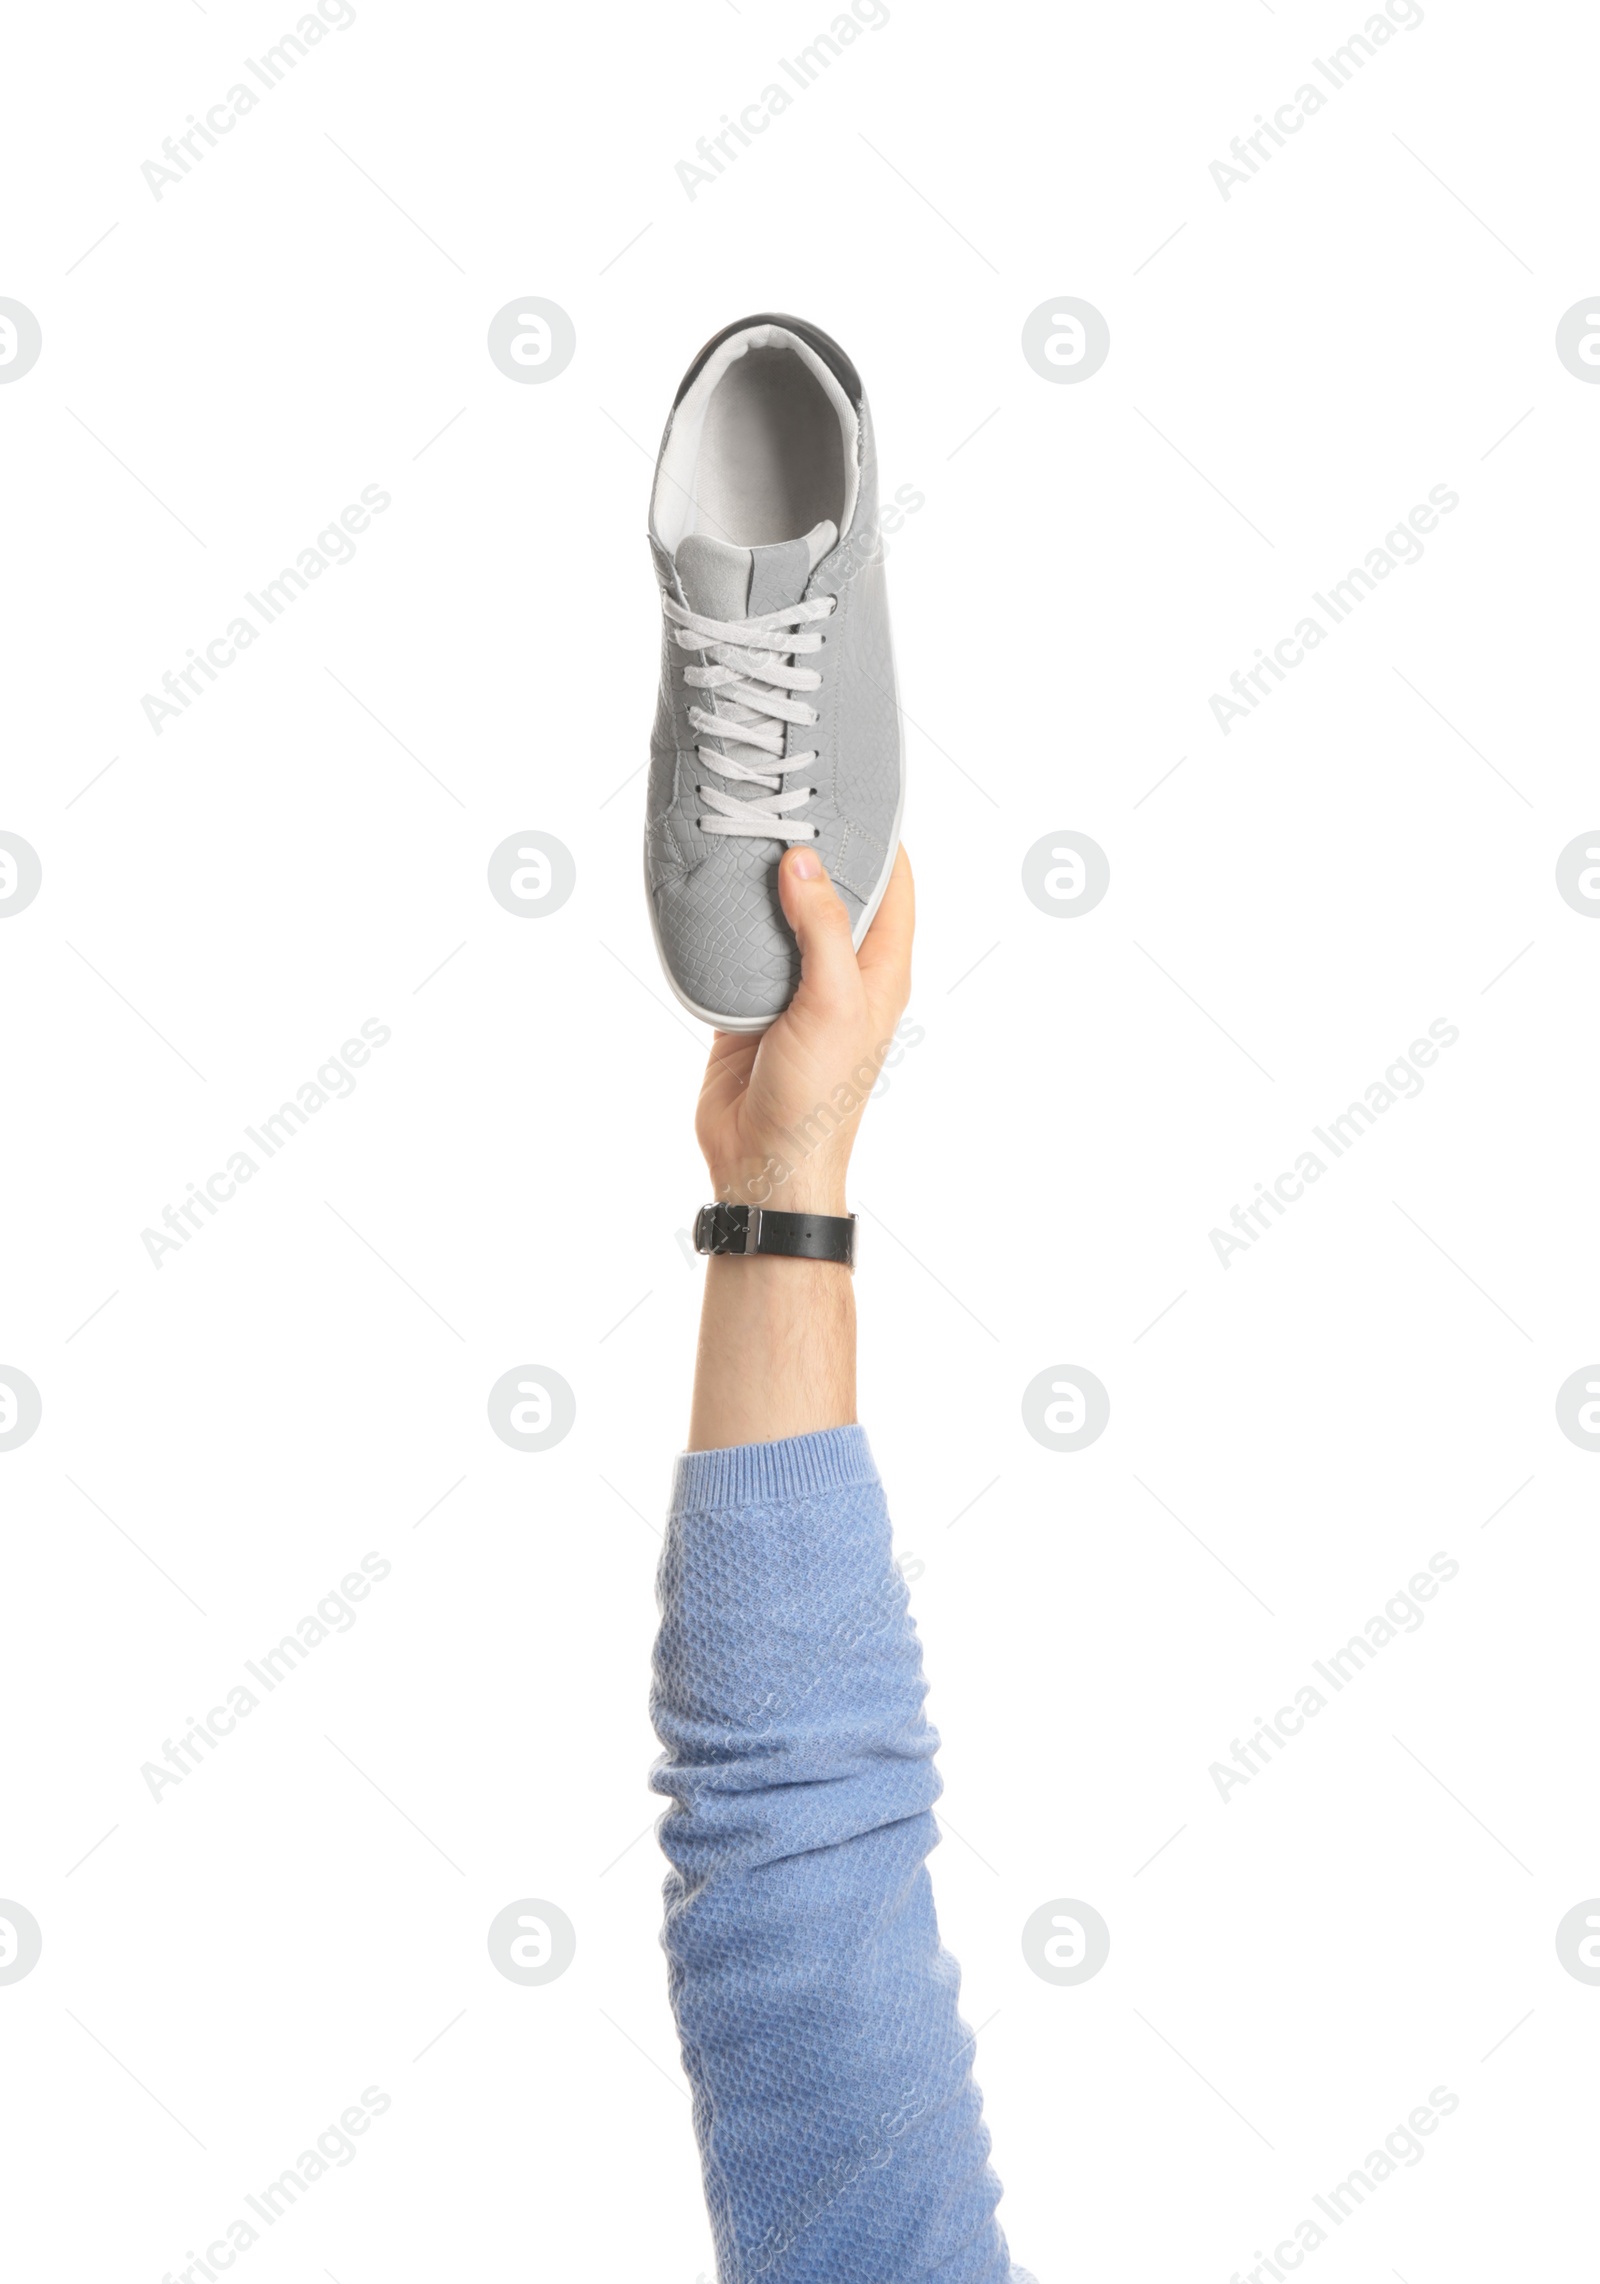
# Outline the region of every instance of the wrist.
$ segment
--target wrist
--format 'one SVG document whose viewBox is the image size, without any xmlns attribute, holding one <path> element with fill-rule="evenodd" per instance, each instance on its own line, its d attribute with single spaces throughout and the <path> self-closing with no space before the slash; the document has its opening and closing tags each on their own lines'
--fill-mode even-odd
<svg viewBox="0 0 1600 2284">
<path fill-rule="evenodd" d="M 714 1164 L 709 1167 L 714 1197 L 718 1202 L 769 1207 L 777 1210 L 836 1216 L 846 1215 L 846 1161 L 820 1163 L 813 1159 L 792 1167 L 777 1157 Z"/>
</svg>

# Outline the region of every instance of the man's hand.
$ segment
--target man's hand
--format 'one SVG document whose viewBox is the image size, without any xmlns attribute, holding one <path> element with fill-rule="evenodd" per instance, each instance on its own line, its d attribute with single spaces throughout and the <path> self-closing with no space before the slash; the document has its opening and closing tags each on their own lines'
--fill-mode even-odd
<svg viewBox="0 0 1600 2284">
<path fill-rule="evenodd" d="M 782 907 L 800 947 L 803 979 L 789 1008 L 761 1035 L 717 1032 L 699 1098 L 696 1129 L 718 1200 L 829 1214 L 844 1214 L 846 1169 L 863 1105 L 872 1091 L 909 997 L 914 895 L 910 863 L 902 846 L 887 889 L 858 955 L 852 948 L 849 917 L 811 846 L 788 849 L 778 873 Z"/>
<path fill-rule="evenodd" d="M 701 1093 L 696 1128 L 719 1200 L 826 1214 L 844 1214 L 846 1170 L 862 1107 L 875 1085 L 909 995 L 914 902 L 910 865 L 902 848 L 879 910 L 857 956 L 846 910 L 810 847 L 787 851 L 778 873 L 782 906 L 800 946 L 803 979 L 789 1008 L 761 1035 L 717 1033 Z M 855 1320 L 852 1276 L 840 1265 L 782 1256 L 715 1256 L 707 1265 L 689 1444 L 696 1450 L 765 1442 L 848 1424 L 855 1419 Z"/>
</svg>

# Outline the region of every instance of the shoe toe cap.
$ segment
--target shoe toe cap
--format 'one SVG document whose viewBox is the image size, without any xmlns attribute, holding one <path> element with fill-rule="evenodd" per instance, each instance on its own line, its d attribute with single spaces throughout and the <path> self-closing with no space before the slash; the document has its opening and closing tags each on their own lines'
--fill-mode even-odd
<svg viewBox="0 0 1600 2284">
<path fill-rule="evenodd" d="M 747 1024 L 774 1020 L 787 1005 L 799 980 L 799 953 L 778 902 L 775 857 L 765 850 L 760 865 L 711 857 L 691 871 L 662 881 L 655 891 L 656 918 L 664 960 L 677 989 L 692 1005 L 719 1020 Z"/>
</svg>

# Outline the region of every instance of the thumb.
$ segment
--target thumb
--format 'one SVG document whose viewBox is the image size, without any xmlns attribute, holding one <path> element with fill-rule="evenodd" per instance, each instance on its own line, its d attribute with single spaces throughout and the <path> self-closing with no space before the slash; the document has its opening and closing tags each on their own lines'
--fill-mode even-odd
<svg viewBox="0 0 1600 2284">
<path fill-rule="evenodd" d="M 858 986 L 859 977 L 849 916 L 814 848 L 804 844 L 787 850 L 779 868 L 779 889 L 783 912 L 796 937 L 801 956 L 803 990 L 821 1001 L 835 1000 Z"/>
</svg>

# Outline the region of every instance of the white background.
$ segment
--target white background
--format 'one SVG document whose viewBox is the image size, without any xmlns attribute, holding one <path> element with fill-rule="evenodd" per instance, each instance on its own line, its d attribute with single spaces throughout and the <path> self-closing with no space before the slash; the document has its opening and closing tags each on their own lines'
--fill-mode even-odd
<svg viewBox="0 0 1600 2284">
<path fill-rule="evenodd" d="M 685 1420 L 699 1276 L 676 1241 L 706 1189 L 689 1126 L 703 1039 L 656 971 L 639 880 L 642 777 L 658 642 L 643 528 L 651 459 L 680 372 L 709 333 L 750 310 L 798 311 L 846 344 L 873 399 L 885 487 L 924 495 L 890 552 L 921 920 L 913 1011 L 927 1035 L 893 1073 L 857 1153 L 864 1395 L 926 1646 L 950 1812 L 934 1878 L 977 2044 L 1013 2251 L 1043 2282 L 1245 2275 L 1437 2085 L 1460 2107 L 1307 2265 L 1320 2278 L 1431 2283 L 1547 2272 L 1591 2226 L 1596 1991 L 1561 1969 L 1553 1929 L 1600 1881 L 1593 1772 L 1596 1461 L 1556 1427 L 1556 1387 L 1595 1358 L 1594 1008 L 1600 931 L 1555 893 L 1557 852 L 1594 826 L 1595 391 L 1557 362 L 1554 328 L 1595 277 L 1591 13 L 1437 1 L 1226 201 L 1207 170 L 1364 21 L 1359 0 L 1060 10 L 894 5 L 693 200 L 673 169 L 830 20 L 793 0 L 557 11 L 369 1 L 158 201 L 139 169 L 294 22 L 293 2 L 164 0 L 12 20 L 1 289 L 39 316 L 44 354 L 0 399 L 8 704 L 0 824 L 39 851 L 43 890 L 0 931 L 7 1181 L 0 1354 L 42 1390 L 42 1427 L 1 1461 L 6 1799 L 0 1884 L 44 1929 L 39 1967 L 0 1991 L 9 2234 L 17 2273 L 159 2284 L 371 2084 L 392 2108 L 242 2263 L 255 2282 L 584 2274 L 691 2284 L 713 2266 L 661 1961 L 646 1692 L 658 1526 Z M 158 1805 L 139 1772 L 371 1549 L 393 1565 L 358 1615 Z M 1460 1574 L 1271 1767 L 1223 1803 L 1208 1770 L 1441 1549 Z M 139 703 L 370 484 L 393 499 L 358 545 L 158 738 Z M 1228 738 L 1207 701 L 1441 483 L 1460 507 Z M 335 1102 L 157 1270 L 140 1237 L 372 1016 L 393 1038 Z M 1460 1040 L 1253 1248 L 1223 1268 L 1207 1236 L 1440 1017 Z M 515 1898 L 553 1899 L 578 1929 L 573 1968 L 536 1990 L 494 1972 L 484 1932 Z M 578 354 L 550 385 L 514 386 L 485 354 L 490 317 L 530 293 L 571 313 Z M 1024 319 L 1061 293 L 1105 312 L 1112 354 L 1092 382 L 1052 387 L 1021 356 Z M 489 851 L 532 828 L 568 844 L 579 885 L 559 914 L 518 920 L 487 894 Z M 1068 1990 L 1028 1970 L 1021 1925 L 1057 1896 L 1092 1901 L 1113 1931 L 1107 1968 Z M 531 1361 L 571 1382 L 577 1427 L 539 1457 L 490 1434 L 489 1384 Z M 1027 1436 L 1020 1390 L 1060 1362 L 1104 1380 L 1110 1428 L 1073 1457 Z M 1111 892 L 1075 921 L 1026 901 L 1023 853 L 1064 828 L 1104 846 Z"/>
</svg>

